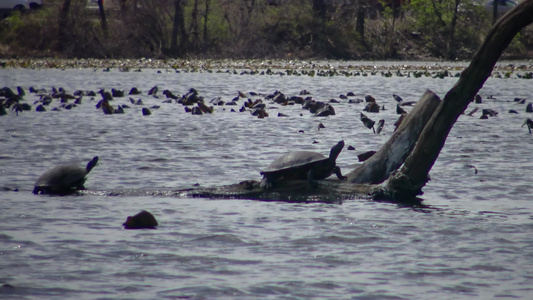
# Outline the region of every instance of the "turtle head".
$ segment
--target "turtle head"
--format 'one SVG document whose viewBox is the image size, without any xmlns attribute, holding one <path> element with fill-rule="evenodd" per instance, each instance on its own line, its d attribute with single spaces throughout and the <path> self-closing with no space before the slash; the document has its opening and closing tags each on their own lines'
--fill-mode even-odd
<svg viewBox="0 0 533 300">
<path fill-rule="evenodd" d="M 94 167 L 95 167 L 97 163 L 99 158 L 97 157 L 99 156 L 95 156 L 87 165 L 86 170 L 88 174 Z"/>
<path fill-rule="evenodd" d="M 342 150 L 345 144 L 343 140 L 340 140 L 335 146 L 331 148 L 330 155 L 329 157 L 330 161 L 335 161 Z"/>
</svg>

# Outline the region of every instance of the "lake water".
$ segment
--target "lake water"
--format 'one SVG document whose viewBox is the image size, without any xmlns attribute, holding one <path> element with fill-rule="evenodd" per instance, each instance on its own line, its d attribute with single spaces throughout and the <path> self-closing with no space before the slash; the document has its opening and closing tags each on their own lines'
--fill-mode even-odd
<svg viewBox="0 0 533 300">
<path fill-rule="evenodd" d="M 491 77 L 480 92 L 484 103 L 472 103 L 466 112 L 478 107 L 479 112 L 459 118 L 431 172 L 431 181 L 424 187 L 423 206 L 414 207 L 355 198 L 338 203 L 296 203 L 227 199 L 206 199 L 171 196 L 171 191 L 196 185 L 214 186 L 261 179 L 259 171 L 287 150 L 313 150 L 327 155 L 331 147 L 341 139 L 356 149 L 342 151 L 337 162 L 345 174 L 358 164 L 357 154 L 378 149 L 390 136 L 397 117 L 393 92 L 407 101 L 416 101 L 428 87 L 442 98 L 458 79 L 371 74 L 367 76 L 309 76 L 255 75 L 220 72 L 190 72 L 161 69 L 144 69 L 140 72 L 96 69 L 7 69 L 0 69 L 0 86 L 26 89 L 25 102 L 32 104 L 32 110 L 0 116 L 0 285 L 0 298 L 11 299 L 394 299 L 530 298 L 533 291 L 533 195 L 531 188 L 533 136 L 522 124 L 531 115 L 524 110 L 533 99 L 533 82 L 515 76 L 505 79 Z M 282 106 L 266 100 L 269 118 L 260 119 L 247 112 L 238 112 L 245 98 L 238 100 L 239 106 L 214 106 L 214 114 L 192 115 L 179 103 L 163 103 L 164 88 L 181 95 L 193 87 L 208 101 L 216 96 L 229 103 L 240 92 L 270 94 L 278 90 L 291 97 L 307 89 L 315 100 L 334 100 L 335 116 L 315 117 L 299 105 Z M 134 86 L 143 92 L 133 100 L 142 99 L 144 105 L 132 105 L 126 97 L 113 99 L 111 105 L 130 104 L 123 115 L 106 115 L 94 106 L 102 97 L 83 96 L 82 104 L 70 110 L 51 111 L 61 103 L 56 98 L 45 112 L 35 112 L 36 95 L 28 92 L 30 86 L 48 90 L 61 87 L 72 93 L 77 90 L 123 89 L 127 92 Z M 32 195 L 33 186 L 39 175 L 58 164 L 73 163 L 83 166 L 96 154 L 101 160 L 88 176 L 85 194 L 66 196 Z M 370 94 L 387 109 L 368 117 L 386 120 L 383 132 L 379 135 L 364 127 L 359 118 L 365 103 L 350 103 L 339 95 L 354 92 L 353 100 Z M 154 214 L 160 224 L 156 230 L 124 230 L 121 223 L 144 208 Z M 497 110 L 498 116 L 480 120 L 481 108 Z M 143 116 L 140 108 L 159 105 L 150 116 Z M 147 95 L 150 88 L 157 85 L 159 98 Z M 513 101 L 517 97 L 527 99 L 523 105 Z"/>
</svg>

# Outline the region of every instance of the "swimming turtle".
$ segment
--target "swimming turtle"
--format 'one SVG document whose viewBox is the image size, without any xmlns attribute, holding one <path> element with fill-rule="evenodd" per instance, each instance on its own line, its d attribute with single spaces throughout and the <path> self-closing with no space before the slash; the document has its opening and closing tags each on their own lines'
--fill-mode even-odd
<svg viewBox="0 0 533 300">
<path fill-rule="evenodd" d="M 324 179 L 335 173 L 339 179 L 347 179 L 341 173 L 340 169 L 336 164 L 336 160 L 344 146 L 344 141 L 341 141 L 331 148 L 329 158 L 319 153 L 310 151 L 296 151 L 287 153 L 277 158 L 264 170 L 260 174 L 264 176 L 260 186 L 267 188 L 272 187 L 273 183 L 278 180 L 307 180 L 313 186 L 315 185 L 314 180 L 319 180 Z"/>
<path fill-rule="evenodd" d="M 127 229 L 144 229 L 142 228 L 155 229 L 158 225 L 158 223 L 154 216 L 149 212 L 145 210 L 143 210 L 137 214 L 133 216 L 128 216 L 126 222 L 122 225 Z"/>
<path fill-rule="evenodd" d="M 83 189 L 83 186 L 86 179 L 86 175 L 95 167 L 98 161 L 98 156 L 96 156 L 87 164 L 86 168 L 82 168 L 76 165 L 63 165 L 57 166 L 49 170 L 39 177 L 35 184 L 33 192 L 35 194 L 61 194 L 70 193 L 76 190 Z"/>
</svg>

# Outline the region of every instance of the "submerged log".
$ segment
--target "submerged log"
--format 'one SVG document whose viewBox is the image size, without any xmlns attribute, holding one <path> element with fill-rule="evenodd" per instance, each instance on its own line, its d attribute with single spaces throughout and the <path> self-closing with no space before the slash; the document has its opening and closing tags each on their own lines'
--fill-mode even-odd
<svg viewBox="0 0 533 300">
<path fill-rule="evenodd" d="M 367 184 L 353 184 L 344 180 L 332 179 L 316 181 L 316 185 L 312 186 L 305 180 L 291 180 L 279 182 L 272 188 L 266 189 L 260 186 L 260 182 L 251 180 L 241 182 L 236 184 L 214 187 L 201 187 L 192 189 L 182 190 L 182 195 L 189 197 L 214 198 L 222 198 L 247 199 L 267 201 L 308 202 L 318 202 L 339 203 L 346 199 L 361 198 L 370 198 L 374 191 L 375 186 Z"/>
</svg>

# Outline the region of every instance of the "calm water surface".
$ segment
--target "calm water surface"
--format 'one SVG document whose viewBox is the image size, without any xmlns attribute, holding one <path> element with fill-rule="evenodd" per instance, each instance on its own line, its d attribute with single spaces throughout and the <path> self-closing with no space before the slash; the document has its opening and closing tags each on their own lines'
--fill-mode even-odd
<svg viewBox="0 0 533 300">
<path fill-rule="evenodd" d="M 480 93 L 484 100 L 482 104 L 472 103 L 467 111 L 477 107 L 481 109 L 471 117 L 461 115 L 436 163 L 422 197 L 427 207 L 411 207 L 356 198 L 339 203 L 293 203 L 227 199 L 218 200 L 155 196 L 152 191 L 169 191 L 197 184 L 207 186 L 228 184 L 248 179 L 260 180 L 259 171 L 277 156 L 291 149 L 314 150 L 325 154 L 341 138 L 356 151 L 343 150 L 337 162 L 346 173 L 357 164 L 357 154 L 379 148 L 391 135 L 396 118 L 394 92 L 407 101 L 416 101 L 428 87 L 442 97 L 458 79 L 451 77 L 442 79 L 391 76 L 323 77 L 180 72 L 147 69 L 137 72 L 90 70 L 54 70 L 0 69 L 0 86 L 25 87 L 27 102 L 32 103 L 39 98 L 27 92 L 29 87 L 41 88 L 64 87 L 67 91 L 140 88 L 143 106 L 131 105 L 127 97 L 113 99 L 112 105 L 130 104 L 123 115 L 105 115 L 94 107 L 100 98 L 84 96 L 82 104 L 70 110 L 50 111 L 61 104 L 56 99 L 43 114 L 34 110 L 0 117 L 0 229 L 0 298 L 11 299 L 323 299 L 406 299 L 517 298 L 530 299 L 533 287 L 533 194 L 531 190 L 533 137 L 521 124 L 532 115 L 525 112 L 525 105 L 533 100 L 533 83 L 523 79 L 489 79 Z M 216 96 L 227 102 L 242 92 L 272 93 L 278 90 L 290 97 L 305 89 L 317 100 L 336 99 L 334 117 L 316 118 L 299 105 L 282 106 L 266 101 L 270 118 L 259 119 L 249 114 L 229 111 L 243 106 L 215 106 L 215 114 L 198 116 L 185 112 L 182 104 L 162 103 L 164 88 L 183 95 L 193 87 L 208 101 Z M 31 194 L 37 176 L 60 163 L 86 164 L 95 154 L 101 158 L 85 185 L 95 193 L 62 197 Z M 382 135 L 375 135 L 358 120 L 364 104 L 351 104 L 338 96 L 352 91 L 359 99 L 370 93 L 387 109 L 377 114 L 367 114 L 375 120 L 386 119 Z M 124 230 L 120 224 L 143 208 L 153 213 L 161 225 L 155 230 Z M 499 111 L 498 117 L 479 119 L 483 107 Z M 143 116 L 140 108 L 160 105 L 150 116 Z M 148 90 L 157 84 L 160 98 L 148 96 Z M 517 104 L 514 97 L 528 98 L 526 104 Z M 109 191 L 131 191 L 112 195 Z M 290 117 L 276 117 L 279 111 Z M 327 128 L 317 130 L 321 121 Z"/>
</svg>

